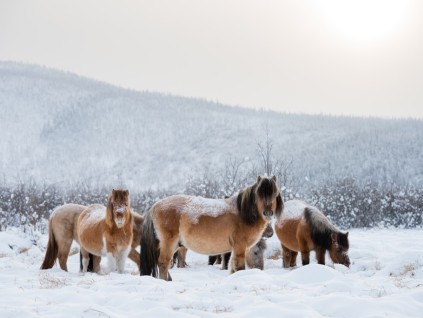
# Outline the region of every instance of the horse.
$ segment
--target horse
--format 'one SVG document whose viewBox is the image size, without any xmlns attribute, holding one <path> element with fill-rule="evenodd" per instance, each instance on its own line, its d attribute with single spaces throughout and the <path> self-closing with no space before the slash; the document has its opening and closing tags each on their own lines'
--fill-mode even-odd
<svg viewBox="0 0 423 318">
<path fill-rule="evenodd" d="M 116 270 L 120 273 L 123 273 L 126 259 L 129 254 L 133 237 L 133 217 L 130 206 L 129 190 L 113 189 L 108 199 L 108 202 L 105 208 L 101 205 L 96 204 L 88 206 L 79 216 L 77 224 L 77 230 L 82 260 L 82 273 L 86 272 L 89 264 L 89 254 L 99 257 L 106 254 L 108 261 L 109 272 Z"/>
<path fill-rule="evenodd" d="M 348 255 L 349 243 L 348 232 L 343 233 L 329 221 L 325 215 L 315 207 L 298 200 L 286 201 L 283 213 L 277 220 L 275 224 L 275 231 L 281 243 L 283 255 L 283 268 L 296 267 L 296 259 L 298 252 L 301 252 L 302 265 L 307 265 L 310 261 L 309 257 L 310 251 L 315 251 L 318 264 L 325 264 L 325 255 L 327 250 L 333 263 L 343 264 L 349 268 L 350 262 Z"/>
<path fill-rule="evenodd" d="M 173 268 L 175 264 L 177 264 L 177 268 L 185 268 L 189 265 L 186 262 L 186 260 L 187 248 L 180 243 L 179 242 L 179 246 L 173 256 L 172 262 L 171 264 L 171 268 Z"/>
<path fill-rule="evenodd" d="M 264 250 L 267 248 L 266 239 L 272 237 L 274 233 L 273 229 L 270 223 L 268 223 L 259 241 L 252 247 L 248 251 L 246 255 L 246 262 L 249 268 L 257 268 L 263 270 L 264 266 Z M 228 270 L 228 263 L 232 252 L 229 252 L 224 254 L 218 255 L 209 255 L 208 265 L 213 265 L 217 264 L 217 265 L 221 264 L 221 270 Z"/>
<path fill-rule="evenodd" d="M 254 184 L 241 190 L 238 194 L 226 199 L 213 199 L 184 195 L 176 195 L 165 198 L 155 203 L 145 214 L 145 220 L 143 226 L 141 244 L 141 259 L 140 274 L 153 276 L 166 280 L 172 280 L 168 270 L 173 255 L 179 242 L 187 248 L 201 254 L 210 255 L 222 254 L 232 250 L 230 273 L 245 269 L 245 254 L 247 249 L 258 242 L 267 224 L 273 215 L 279 216 L 283 208 L 283 201 L 276 182 L 276 178 L 263 177 L 259 176 Z"/>
<path fill-rule="evenodd" d="M 61 270 L 67 271 L 67 261 L 73 240 L 75 240 L 79 245 L 77 230 L 77 223 L 79 216 L 87 207 L 87 206 L 76 204 L 65 204 L 56 208 L 52 213 L 49 219 L 48 226 L 49 231 L 48 240 L 45 257 L 40 269 L 48 269 L 53 267 L 58 258 Z M 143 216 L 139 215 L 138 213 L 132 212 L 134 221 L 133 232 L 133 238 L 131 246 L 131 250 L 128 256 L 139 268 L 140 256 L 136 248 L 140 245 L 142 224 L 144 220 Z M 93 256 L 93 263 L 87 267 L 87 271 L 98 271 L 101 257 Z"/>
</svg>

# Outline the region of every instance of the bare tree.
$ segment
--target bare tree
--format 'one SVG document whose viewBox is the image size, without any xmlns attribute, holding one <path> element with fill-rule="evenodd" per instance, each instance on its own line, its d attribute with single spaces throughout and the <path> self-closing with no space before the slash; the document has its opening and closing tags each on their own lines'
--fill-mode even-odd
<svg viewBox="0 0 423 318">
<path fill-rule="evenodd" d="M 273 175 L 272 174 L 273 168 L 273 159 L 272 157 L 273 143 L 270 138 L 269 127 L 268 123 L 267 123 L 264 128 L 265 130 L 264 143 L 259 142 L 257 143 L 258 151 L 261 160 L 263 165 L 263 169 L 265 173 L 269 176 Z"/>
<path fill-rule="evenodd" d="M 242 171 L 241 167 L 251 160 L 244 158 L 243 159 L 235 157 L 230 156 L 225 162 L 224 175 L 222 176 L 224 188 L 225 195 L 232 195 L 246 185 L 248 178 L 246 173 Z"/>
<path fill-rule="evenodd" d="M 282 191 L 288 188 L 291 192 L 291 187 L 294 186 L 294 181 L 292 172 L 293 160 L 292 158 L 280 158 L 276 159 L 273 153 L 274 148 L 274 144 L 271 138 L 268 123 L 264 127 L 264 141 L 257 143 L 258 152 L 261 164 L 262 164 L 263 170 L 269 177 L 275 175 L 278 185 Z"/>
</svg>

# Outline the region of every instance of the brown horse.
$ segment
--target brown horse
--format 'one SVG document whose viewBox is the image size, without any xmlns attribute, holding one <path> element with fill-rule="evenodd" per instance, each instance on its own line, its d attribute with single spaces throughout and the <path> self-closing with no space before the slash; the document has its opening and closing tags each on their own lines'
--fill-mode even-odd
<svg viewBox="0 0 423 318">
<path fill-rule="evenodd" d="M 283 201 L 276 183 L 276 178 L 261 177 L 259 176 L 256 183 L 240 191 L 238 195 L 225 199 L 208 199 L 200 197 L 181 195 L 171 196 L 156 202 L 146 214 L 142 232 L 141 247 L 141 258 L 140 275 L 151 275 L 166 280 L 171 280 L 168 270 L 173 255 L 180 241 L 183 246 L 198 253 L 209 255 L 223 254 L 232 250 L 230 273 L 234 272 L 245 268 L 245 254 L 247 249 L 257 243 L 273 214 L 279 215 L 283 208 Z"/>
<path fill-rule="evenodd" d="M 75 240 L 79 244 L 77 232 L 77 223 L 79 216 L 87 207 L 87 206 L 75 204 L 65 204 L 58 207 L 54 210 L 49 219 L 49 235 L 45 257 L 40 269 L 48 269 L 53 267 L 58 257 L 59 261 L 60 269 L 67 271 L 67 260 L 73 240 Z M 137 213 L 133 212 L 134 225 L 133 228 L 133 238 L 131 246 L 131 250 L 128 256 L 139 268 L 140 256 L 136 249 L 140 245 L 142 225 L 144 220 L 142 216 Z M 101 257 L 93 257 L 94 264 L 90 267 L 88 267 L 88 271 L 98 271 Z"/>
<path fill-rule="evenodd" d="M 77 229 L 82 259 L 82 272 L 86 272 L 89 264 L 89 253 L 99 257 L 103 255 L 107 255 L 109 271 L 117 270 L 119 273 L 123 273 L 126 259 L 130 251 L 133 235 L 133 217 L 130 208 L 129 190 L 113 190 L 109 197 L 106 209 L 100 205 L 90 205 L 79 216 Z"/>
<path fill-rule="evenodd" d="M 302 262 L 303 266 L 309 264 L 309 257 L 310 251 L 315 251 L 318 264 L 325 264 L 325 257 L 326 251 L 329 251 L 330 258 L 335 263 L 339 263 L 349 267 L 350 261 L 347 253 L 349 248 L 348 233 L 343 233 L 332 224 L 321 211 L 316 208 L 298 200 L 286 201 L 283 213 L 276 223 L 275 228 L 276 233 L 281 243 L 283 255 L 283 267 L 287 268 L 296 266 L 296 259 L 298 252 L 301 252 Z"/>
<path fill-rule="evenodd" d="M 270 223 L 268 223 L 264 231 L 260 240 L 252 247 L 248 251 L 246 255 L 246 263 L 249 268 L 257 268 L 263 270 L 264 266 L 264 252 L 267 247 L 266 239 L 272 237 L 274 233 L 273 229 Z M 228 263 L 232 252 L 229 252 L 224 254 L 218 255 L 213 255 L 209 257 L 208 265 L 221 264 L 221 269 L 224 270 L 228 269 Z"/>
</svg>

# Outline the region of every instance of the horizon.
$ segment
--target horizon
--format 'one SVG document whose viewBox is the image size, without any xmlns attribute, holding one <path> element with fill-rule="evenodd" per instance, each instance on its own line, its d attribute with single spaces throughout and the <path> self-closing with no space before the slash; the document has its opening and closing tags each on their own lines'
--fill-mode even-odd
<svg viewBox="0 0 423 318">
<path fill-rule="evenodd" d="M 68 72 L 130 90 L 155 92 L 177 96 L 196 98 L 244 108 L 269 110 L 283 113 L 393 119 L 423 119 L 423 91 L 418 88 L 423 70 L 423 4 L 417 1 L 336 1 L 314 2 L 270 1 L 262 4 L 256 1 L 229 2 L 219 1 L 198 3 L 192 0 L 184 0 L 177 3 L 165 0 L 152 3 L 124 1 L 76 1 L 72 2 L 45 0 L 19 2 L 7 0 L 0 5 L 0 60 L 37 65 Z"/>
</svg>

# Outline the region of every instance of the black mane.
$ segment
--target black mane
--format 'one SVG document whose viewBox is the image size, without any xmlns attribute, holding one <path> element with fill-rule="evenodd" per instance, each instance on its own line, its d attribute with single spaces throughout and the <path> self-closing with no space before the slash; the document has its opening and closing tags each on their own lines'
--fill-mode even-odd
<svg viewBox="0 0 423 318">
<path fill-rule="evenodd" d="M 247 224 L 252 225 L 256 223 L 258 219 L 259 213 L 255 203 L 255 191 L 257 183 L 252 186 L 246 188 L 240 191 L 237 197 L 237 208 L 242 220 Z"/>
<path fill-rule="evenodd" d="M 306 221 L 310 226 L 311 233 L 311 237 L 315 245 L 320 248 L 330 249 L 332 245 L 332 241 L 331 234 L 335 232 L 330 228 L 326 226 L 316 226 L 313 221 L 312 218 L 312 214 L 317 212 L 312 209 L 308 207 L 307 206 L 304 210 L 304 216 Z"/>
</svg>

